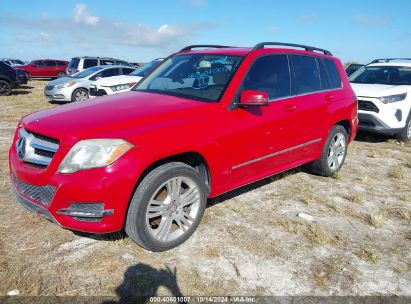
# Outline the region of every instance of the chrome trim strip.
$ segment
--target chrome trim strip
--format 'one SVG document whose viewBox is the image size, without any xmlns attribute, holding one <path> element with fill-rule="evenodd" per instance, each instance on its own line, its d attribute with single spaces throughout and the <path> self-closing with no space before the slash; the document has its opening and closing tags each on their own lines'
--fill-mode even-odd
<svg viewBox="0 0 411 304">
<path fill-rule="evenodd" d="M 232 170 L 234 170 L 247 165 L 263 160 L 269 158 L 288 152 L 316 143 L 322 140 L 322 138 L 318 138 L 308 142 L 295 146 L 279 151 L 255 159 L 239 164 L 232 167 Z"/>
</svg>

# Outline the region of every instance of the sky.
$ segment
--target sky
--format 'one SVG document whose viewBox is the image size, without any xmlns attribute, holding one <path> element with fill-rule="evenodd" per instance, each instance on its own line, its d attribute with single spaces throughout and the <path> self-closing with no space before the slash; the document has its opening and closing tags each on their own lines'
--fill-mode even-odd
<svg viewBox="0 0 411 304">
<path fill-rule="evenodd" d="M 109 56 L 133 62 L 146 62 L 155 58 L 166 56 L 190 44 L 219 44 L 239 46 L 253 46 L 259 42 L 270 41 L 304 44 L 327 49 L 344 62 L 354 61 L 362 63 L 367 63 L 376 58 L 397 57 L 411 57 L 411 1 L 407 0 L 377 1 L 365 0 L 347 0 L 343 1 L 329 0 L 290 0 L 286 1 L 264 0 L 170 0 L 166 1 L 154 0 L 149 1 L 67 0 L 63 1 L 49 0 L 22 0 L 16 1 L 0 0 L 0 58 L 8 57 L 29 60 L 45 58 L 68 60 L 75 56 Z"/>
</svg>

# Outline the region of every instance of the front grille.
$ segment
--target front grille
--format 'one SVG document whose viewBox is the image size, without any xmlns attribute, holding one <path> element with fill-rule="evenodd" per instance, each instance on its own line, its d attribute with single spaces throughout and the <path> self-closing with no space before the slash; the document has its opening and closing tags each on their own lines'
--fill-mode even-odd
<svg viewBox="0 0 411 304">
<path fill-rule="evenodd" d="M 103 96 L 107 95 L 107 92 L 103 89 L 96 90 L 95 88 L 90 88 L 89 93 L 92 96 Z"/>
<path fill-rule="evenodd" d="M 374 112 L 379 113 L 379 109 L 378 108 L 375 104 L 370 101 L 364 100 L 358 100 L 358 108 L 359 110 L 370 111 Z"/>
<path fill-rule="evenodd" d="M 51 90 L 55 87 L 53 86 L 46 86 L 45 89 L 46 90 L 50 91 Z"/>
<path fill-rule="evenodd" d="M 39 202 L 46 205 L 49 205 L 53 198 L 56 191 L 56 187 L 48 185 L 44 186 L 37 186 L 25 183 L 18 180 L 14 174 L 13 173 L 12 178 L 14 183 L 18 191 L 28 197 L 37 202 Z"/>
<path fill-rule="evenodd" d="M 24 129 L 20 129 L 18 135 L 19 137 L 16 143 L 16 148 L 17 154 L 19 159 L 28 164 L 33 166 L 42 168 L 47 167 L 50 163 L 55 154 L 59 147 L 59 140 L 55 139 L 36 133 L 30 132 Z"/>
</svg>

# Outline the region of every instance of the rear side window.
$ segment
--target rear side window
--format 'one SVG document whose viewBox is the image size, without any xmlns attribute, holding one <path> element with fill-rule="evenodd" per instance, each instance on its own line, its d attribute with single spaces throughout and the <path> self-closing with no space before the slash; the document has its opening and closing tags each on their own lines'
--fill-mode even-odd
<svg viewBox="0 0 411 304">
<path fill-rule="evenodd" d="M 323 59 L 329 78 L 331 89 L 335 89 L 340 88 L 342 87 L 342 83 L 341 78 L 335 63 L 333 60 L 329 59 Z"/>
<path fill-rule="evenodd" d="M 130 66 L 130 64 L 124 61 L 117 61 L 116 63 L 117 65 L 126 66 Z"/>
<path fill-rule="evenodd" d="M 315 92 L 321 90 L 321 82 L 319 72 L 316 61 L 315 57 L 294 55 L 290 57 L 292 57 L 294 71 L 295 83 L 295 90 L 297 95 Z"/>
<path fill-rule="evenodd" d="M 119 68 L 109 68 L 111 69 L 107 69 L 101 72 L 101 77 L 107 77 L 116 76 L 120 74 L 119 72 Z"/>
<path fill-rule="evenodd" d="M 286 55 L 269 55 L 258 58 L 254 61 L 243 82 L 243 90 L 254 90 L 268 93 L 270 99 L 276 99 L 290 96 L 290 76 L 288 59 Z"/>
<path fill-rule="evenodd" d="M 100 59 L 100 65 L 114 65 L 114 61 L 112 60 L 108 60 Z"/>
<path fill-rule="evenodd" d="M 127 75 L 133 72 L 134 70 L 135 69 L 127 68 L 122 68 L 122 75 Z"/>
<path fill-rule="evenodd" d="M 83 68 L 86 69 L 90 67 L 97 66 L 98 64 L 98 63 L 97 59 L 85 59 L 83 64 Z"/>
<path fill-rule="evenodd" d="M 321 58 L 316 58 L 317 64 L 319 71 L 321 86 L 321 90 L 328 90 L 331 88 L 326 70 L 325 71 L 325 67 Z"/>
<path fill-rule="evenodd" d="M 78 67 L 80 60 L 79 58 L 75 58 L 71 59 L 71 60 L 68 66 L 69 68 L 74 69 L 78 68 Z"/>
<path fill-rule="evenodd" d="M 66 65 L 65 62 L 61 61 L 58 61 L 56 62 L 58 66 L 65 66 Z"/>
<path fill-rule="evenodd" d="M 49 61 L 45 61 L 45 66 L 56 66 L 56 62 L 54 61 L 47 60 Z"/>
</svg>

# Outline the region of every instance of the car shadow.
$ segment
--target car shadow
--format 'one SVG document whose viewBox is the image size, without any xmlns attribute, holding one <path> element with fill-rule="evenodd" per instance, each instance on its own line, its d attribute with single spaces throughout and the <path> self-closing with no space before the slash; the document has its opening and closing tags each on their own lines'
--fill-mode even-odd
<svg viewBox="0 0 411 304">
<path fill-rule="evenodd" d="M 11 95 L 26 95 L 31 93 L 31 91 L 16 90 L 12 90 Z"/>
<path fill-rule="evenodd" d="M 150 302 L 150 298 L 156 296 L 157 292 L 160 287 L 166 288 L 170 292 L 172 297 L 177 297 L 182 298 L 184 297 L 177 283 L 177 271 L 175 267 L 173 270 L 168 267 L 158 270 L 144 263 L 140 263 L 128 268 L 125 272 L 123 282 L 114 290 L 119 298 L 119 301 L 111 300 L 103 302 L 104 304 L 125 303 L 146 303 Z M 183 301 L 179 301 L 179 303 L 187 303 Z"/>
<path fill-rule="evenodd" d="M 375 133 L 364 131 L 358 131 L 358 132 L 355 138 L 355 141 L 370 143 L 380 143 L 388 141 L 390 139 L 394 139 L 395 137 L 393 136 Z"/>
</svg>

